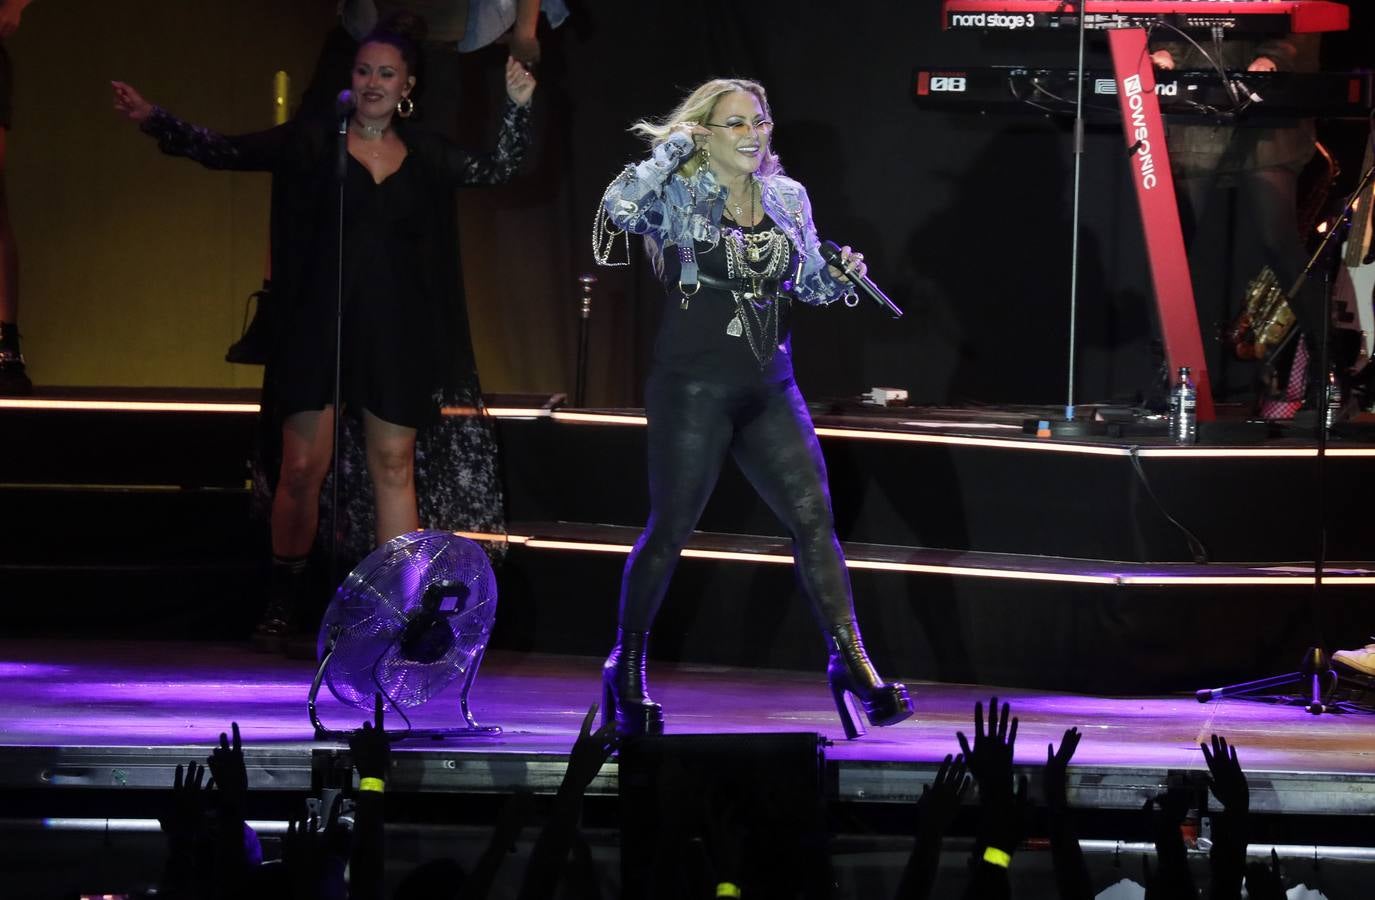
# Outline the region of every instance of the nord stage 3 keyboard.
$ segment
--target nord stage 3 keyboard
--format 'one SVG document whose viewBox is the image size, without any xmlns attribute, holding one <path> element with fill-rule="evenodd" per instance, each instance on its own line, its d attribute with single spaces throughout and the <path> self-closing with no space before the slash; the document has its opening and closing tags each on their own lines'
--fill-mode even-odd
<svg viewBox="0 0 1375 900">
<path fill-rule="evenodd" d="M 1368 72 L 1227 72 L 1225 78 L 1216 70 L 1155 71 L 1161 113 L 1173 117 L 1194 116 L 1241 123 L 1306 118 L 1365 118 L 1372 109 L 1372 74 Z M 1012 67 L 972 67 L 956 69 L 916 69 L 913 79 L 913 97 L 919 107 L 995 113 L 1044 113 L 1073 116 L 1075 110 L 1076 76 L 1075 69 Z M 1085 71 L 1085 115 L 1098 120 L 1119 118 L 1117 81 L 1109 70 Z"/>
<path fill-rule="evenodd" d="M 1209 31 L 1214 28 L 1249 33 L 1306 33 L 1348 30 L 1350 13 L 1346 5 L 1326 0 L 1082 0 L 1082 4 L 1049 0 L 942 0 L 942 25 L 945 30 L 1013 31 L 1042 29 L 1077 30 L 1080 5 L 1085 12 L 1085 29 L 1149 28 L 1162 21 L 1181 29 Z"/>
</svg>

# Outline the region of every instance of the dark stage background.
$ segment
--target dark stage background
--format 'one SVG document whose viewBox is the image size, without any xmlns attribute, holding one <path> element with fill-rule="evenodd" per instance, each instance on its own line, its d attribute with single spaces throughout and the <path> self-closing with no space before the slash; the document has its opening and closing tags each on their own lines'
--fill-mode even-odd
<svg viewBox="0 0 1375 900">
<path fill-rule="evenodd" d="M 769 87 L 777 121 L 776 144 L 789 172 L 809 186 L 822 236 L 865 250 L 874 277 L 909 313 L 896 324 L 872 307 L 800 311 L 795 345 L 801 384 L 812 398 L 853 395 L 875 385 L 905 387 L 921 402 L 1062 403 L 1066 389 L 1071 155 L 1066 124 L 1038 118 L 953 115 L 915 109 L 907 90 L 914 65 L 1073 64 L 1073 35 L 942 33 L 936 0 L 832 4 L 707 0 L 688 6 L 641 0 L 576 0 L 565 27 L 544 34 L 535 153 L 519 182 L 500 189 L 465 191 L 461 199 L 465 272 L 479 367 L 488 391 L 555 392 L 573 387 L 579 274 L 591 270 L 590 227 L 600 191 L 621 166 L 646 152 L 625 130 L 635 118 L 665 114 L 686 89 L 713 75 L 757 77 Z M 25 273 L 21 326 L 34 380 L 41 385 L 255 386 L 260 370 L 222 363 L 223 349 L 240 330 L 245 296 L 260 285 L 266 239 L 268 181 L 261 174 L 210 172 L 159 155 L 148 140 L 110 112 L 108 81 L 118 77 L 189 120 L 234 134 L 269 126 L 272 72 L 285 69 L 299 98 L 334 17 L 334 0 L 247 0 L 230 6 L 147 0 L 132 17 L 95 0 L 33 5 L 8 47 L 15 62 L 15 113 L 6 180 Z M 1121 139 L 1109 128 L 1089 133 L 1084 178 L 1078 400 L 1131 400 L 1155 384 L 1154 315 Z M 590 403 L 636 405 L 662 297 L 636 251 L 633 270 L 601 270 L 591 346 Z M 505 49 L 498 46 L 457 59 L 461 136 L 474 147 L 491 145 Z M 1355 4 L 1352 32 L 1326 37 L 1327 69 L 1369 63 L 1370 12 Z M 1326 128 L 1351 181 L 1360 160 L 1358 127 Z M 1249 372 L 1214 373 L 1214 384 L 1245 384 Z M 1090 64 L 1106 63 L 1102 36 L 1091 36 Z M 455 105 L 421 100 L 422 115 Z"/>
<path fill-rule="evenodd" d="M 767 85 L 777 125 L 774 143 L 789 173 L 809 187 L 821 236 L 864 249 L 874 277 L 909 314 L 895 323 L 875 308 L 804 310 L 797 317 L 795 348 L 800 383 L 808 396 L 848 396 L 876 385 L 906 387 L 915 401 L 949 403 L 1060 403 L 1066 391 L 1072 157 L 1067 125 L 1042 118 L 954 115 L 915 109 L 907 91 L 914 65 L 1073 65 L 1073 35 L 941 33 L 937 2 L 859 2 L 836 5 L 711 0 L 692 6 L 612 0 L 579 6 L 565 28 L 549 36 L 542 73 L 541 132 L 536 170 L 493 210 L 468 203 L 466 245 L 486 225 L 482 254 L 467 252 L 473 296 L 519 298 L 518 304 L 499 303 L 510 357 L 488 367 L 489 380 L 536 388 L 522 376 L 559 347 L 565 384 L 571 384 L 576 274 L 592 268 L 589 227 L 600 192 L 620 167 L 646 151 L 625 129 L 637 117 L 667 113 L 685 89 L 711 76 L 738 73 Z M 1077 392 L 1078 401 L 1132 401 L 1155 385 L 1159 369 L 1154 310 L 1120 132 L 1099 127 L 1090 132 L 1084 161 Z M 590 401 L 609 405 L 636 405 L 661 296 L 635 246 L 632 270 L 601 270 L 592 342 Z M 1350 171 L 1359 163 L 1359 130 L 1342 124 L 1326 130 Z M 1328 38 L 1327 68 L 1353 66 L 1357 32 Z M 466 63 L 495 79 L 498 49 Z M 1090 35 L 1090 65 L 1107 66 L 1105 39 Z M 1214 340 L 1215 328 L 1204 322 L 1205 339 Z"/>
</svg>

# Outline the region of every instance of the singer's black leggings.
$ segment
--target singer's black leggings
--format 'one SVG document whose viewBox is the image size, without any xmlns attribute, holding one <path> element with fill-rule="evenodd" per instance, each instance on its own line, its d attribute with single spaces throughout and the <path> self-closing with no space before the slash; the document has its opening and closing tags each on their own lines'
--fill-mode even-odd
<svg viewBox="0 0 1375 900">
<path fill-rule="evenodd" d="M 851 586 L 844 558 L 835 534 L 825 466 L 806 404 L 792 380 L 774 385 L 735 386 L 718 384 L 659 372 L 649 379 L 646 396 L 648 427 L 648 466 L 651 509 L 647 526 L 630 554 L 623 575 L 620 610 L 621 626 L 625 631 L 649 631 L 683 548 L 692 533 L 716 483 L 728 451 L 752 485 L 779 518 L 793 540 L 796 571 L 803 590 L 823 625 L 852 622 Z"/>
</svg>

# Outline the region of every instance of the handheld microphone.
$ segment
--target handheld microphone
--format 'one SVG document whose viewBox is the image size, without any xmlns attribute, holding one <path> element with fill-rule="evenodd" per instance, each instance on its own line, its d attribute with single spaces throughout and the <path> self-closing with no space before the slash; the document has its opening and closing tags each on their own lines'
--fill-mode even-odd
<svg viewBox="0 0 1375 900">
<path fill-rule="evenodd" d="M 820 253 L 827 262 L 844 272 L 847 278 L 887 311 L 896 319 L 903 316 L 903 310 L 893 303 L 877 285 L 865 275 L 860 275 L 851 270 L 844 260 L 840 248 L 833 241 L 823 241 L 820 246 Z"/>
</svg>

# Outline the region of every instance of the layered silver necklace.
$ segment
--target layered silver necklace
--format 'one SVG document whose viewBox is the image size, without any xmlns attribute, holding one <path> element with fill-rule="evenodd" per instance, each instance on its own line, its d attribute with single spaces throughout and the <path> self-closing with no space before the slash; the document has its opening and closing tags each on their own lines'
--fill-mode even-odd
<svg viewBox="0 0 1375 900">
<path fill-rule="evenodd" d="M 788 270 L 791 259 L 791 245 L 785 234 L 775 226 L 758 232 L 748 232 L 741 228 L 722 228 L 728 276 L 732 281 L 748 283 L 747 289 L 731 291 L 735 306 L 735 316 L 727 323 L 726 334 L 733 337 L 744 336 L 761 368 L 767 366 L 777 348 L 781 305 L 787 302 L 785 297 L 777 294 L 765 294 L 761 289 L 765 281 L 778 282 Z M 754 188 L 751 184 L 749 223 L 755 219 Z M 733 207 L 738 219 L 742 217 L 743 210 L 738 205 Z"/>
</svg>

